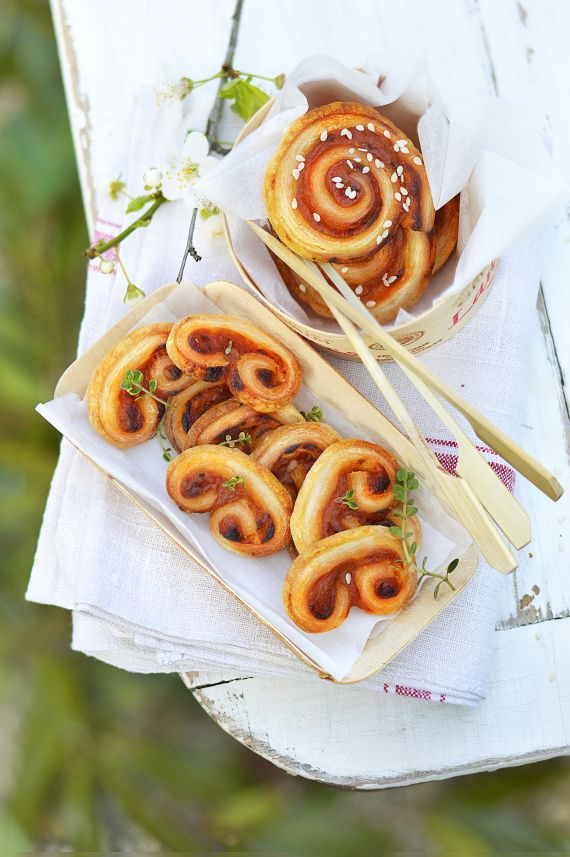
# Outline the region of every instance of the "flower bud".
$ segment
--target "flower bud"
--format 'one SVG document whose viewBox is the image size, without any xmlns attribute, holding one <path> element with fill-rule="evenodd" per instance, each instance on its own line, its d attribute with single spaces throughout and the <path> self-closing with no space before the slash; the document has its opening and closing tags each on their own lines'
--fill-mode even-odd
<svg viewBox="0 0 570 857">
<path fill-rule="evenodd" d="M 162 183 L 162 172 L 156 168 L 152 167 L 144 173 L 143 178 L 145 185 L 150 188 L 158 188 Z"/>
<path fill-rule="evenodd" d="M 99 269 L 101 273 L 106 274 L 111 274 L 115 269 L 115 263 L 110 259 L 104 258 L 100 260 Z"/>
</svg>

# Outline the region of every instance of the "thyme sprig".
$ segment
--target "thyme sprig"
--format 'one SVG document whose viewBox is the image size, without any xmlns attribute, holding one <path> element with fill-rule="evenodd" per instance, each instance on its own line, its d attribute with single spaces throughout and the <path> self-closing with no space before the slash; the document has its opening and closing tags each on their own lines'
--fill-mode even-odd
<svg viewBox="0 0 570 857">
<path fill-rule="evenodd" d="M 228 447 L 232 449 L 238 444 L 245 444 L 252 445 L 252 439 L 251 434 L 240 431 L 238 437 L 232 439 L 231 435 L 227 434 L 224 441 L 222 441 L 219 445 Z"/>
<path fill-rule="evenodd" d="M 414 500 L 409 493 L 419 488 L 419 482 L 414 473 L 401 467 L 397 472 L 393 493 L 396 498 L 401 504 L 401 512 L 392 513 L 400 518 L 400 526 L 394 525 L 390 527 L 390 533 L 401 540 L 406 565 L 414 567 L 419 574 L 418 585 L 427 577 L 433 578 L 439 581 L 434 590 L 434 599 L 438 598 L 440 587 L 445 584 L 455 591 L 455 587 L 449 577 L 457 567 L 459 562 L 458 558 L 453 559 L 449 564 L 444 575 L 431 571 L 426 567 L 427 559 L 425 555 L 419 570 L 415 558 L 418 546 L 416 541 L 408 542 L 414 535 L 413 531 L 407 529 L 407 521 L 416 515 L 418 510 Z"/>
<path fill-rule="evenodd" d="M 172 448 L 165 445 L 167 438 L 166 434 L 164 433 L 162 429 L 164 422 L 164 417 L 160 423 L 157 430 L 157 435 L 162 452 L 163 459 L 167 462 L 171 462 L 172 460 L 171 451 L 172 453 Z"/>
<path fill-rule="evenodd" d="M 244 487 L 246 486 L 246 479 L 242 476 L 236 475 L 227 480 L 222 483 L 223 487 L 225 487 L 233 491 L 235 491 L 237 485 L 240 484 Z"/>
<path fill-rule="evenodd" d="M 300 411 L 301 414 L 306 421 L 311 422 L 320 422 L 323 418 L 323 412 L 321 408 L 315 405 L 314 405 L 309 412 Z"/>
<path fill-rule="evenodd" d="M 148 387 L 143 386 L 144 375 L 142 371 L 138 370 L 128 370 L 125 375 L 121 383 L 120 388 L 125 391 L 130 395 L 137 399 L 145 395 L 150 397 L 163 406 L 168 407 L 168 402 L 158 397 L 155 393 L 157 387 L 157 383 L 155 379 L 150 379 L 148 383 Z"/>
<path fill-rule="evenodd" d="M 334 502 L 341 504 L 345 504 L 348 508 L 352 510 L 356 510 L 359 508 L 357 503 L 354 499 L 354 489 L 350 487 L 346 492 L 344 496 L 336 498 Z"/>
</svg>

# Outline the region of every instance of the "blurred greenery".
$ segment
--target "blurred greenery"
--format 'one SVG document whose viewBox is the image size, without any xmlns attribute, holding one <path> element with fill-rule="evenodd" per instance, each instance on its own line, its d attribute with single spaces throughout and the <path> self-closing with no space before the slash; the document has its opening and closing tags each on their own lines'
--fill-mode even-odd
<svg viewBox="0 0 570 857">
<path fill-rule="evenodd" d="M 570 766 L 562 760 L 378 793 L 349 793 L 289 777 L 236 743 L 211 722 L 176 677 L 145 677 L 124 673 L 69 651 L 69 618 L 62 611 L 25 603 L 23 598 L 45 500 L 59 445 L 57 434 L 33 412 L 35 403 L 50 396 L 54 381 L 73 356 L 82 307 L 85 268 L 82 252 L 86 239 L 81 202 L 52 29 L 47 2 L 3 2 L 0 23 L 0 371 L 3 391 L 3 417 L 0 429 L 0 497 L 2 573 L 0 579 L 0 840 L 5 852 L 29 850 L 253 852 L 355 856 L 392 850 L 471 853 L 567 851 L 570 847 Z"/>
</svg>

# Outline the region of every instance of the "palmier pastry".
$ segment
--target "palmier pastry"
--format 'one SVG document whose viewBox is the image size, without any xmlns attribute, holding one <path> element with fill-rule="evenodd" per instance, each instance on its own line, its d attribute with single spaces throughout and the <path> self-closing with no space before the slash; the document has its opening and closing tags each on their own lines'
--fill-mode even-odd
<svg viewBox="0 0 570 857">
<path fill-rule="evenodd" d="M 441 208 L 436 211 L 434 228 L 435 234 L 436 252 L 433 270 L 434 275 L 443 266 L 452 253 L 457 243 L 459 223 L 459 195 L 453 198 Z"/>
<path fill-rule="evenodd" d="M 87 402 L 89 419 L 93 427 L 108 441 L 118 447 L 127 448 L 145 442 L 155 434 L 164 411 L 164 406 L 149 395 L 133 396 L 121 387 L 127 372 L 142 372 L 141 385 L 148 389 L 150 380 L 156 383 L 153 391 L 157 398 L 164 400 L 192 384 L 193 380 L 172 362 L 166 351 L 166 341 L 172 327 L 171 323 L 157 323 L 134 330 L 108 352 L 94 371 L 87 392 Z"/>
<path fill-rule="evenodd" d="M 289 125 L 267 168 L 264 184 L 265 204 L 270 225 L 284 243 L 304 258 L 331 262 L 362 301 L 382 323 L 394 320 L 399 309 L 413 307 L 427 286 L 432 274 L 436 251 L 434 231 L 435 210 L 421 153 L 402 131 L 374 108 L 351 102 L 335 102 L 310 111 Z M 293 295 L 309 304 L 318 314 L 330 316 L 330 311 L 313 289 L 278 263 L 279 269 Z"/>
<path fill-rule="evenodd" d="M 316 542 L 335 533 L 367 524 L 382 524 L 397 503 L 393 492 L 398 466 L 396 459 L 379 445 L 359 439 L 341 440 L 327 447 L 310 470 L 299 492 L 291 520 L 291 533 L 297 549 L 301 553 Z"/>
<path fill-rule="evenodd" d="M 194 423 L 207 411 L 214 406 L 231 398 L 231 393 L 225 382 L 210 383 L 202 381 L 196 381 L 169 401 L 169 406 L 164 421 L 164 426 L 168 439 L 178 453 L 188 447 L 187 436 Z"/>
<path fill-rule="evenodd" d="M 265 436 L 257 446 L 252 456 L 254 460 L 268 468 L 288 490 L 294 502 L 308 472 L 317 459 L 328 446 L 340 440 L 340 435 L 326 424 L 303 421 L 299 423 L 278 428 Z"/>
<path fill-rule="evenodd" d="M 291 404 L 270 413 L 262 413 L 255 410 L 250 406 L 232 398 L 208 409 L 191 427 L 186 437 L 184 448 L 207 444 L 223 444 L 231 447 L 238 446 L 243 452 L 250 453 L 256 448 L 260 440 L 268 433 L 289 423 L 304 422 L 302 415 Z M 247 439 L 240 441 L 240 435 Z"/>
<path fill-rule="evenodd" d="M 285 609 L 297 625 L 306 632 L 317 633 L 331 630 L 343 623 L 352 607 L 356 606 L 371 614 L 384 615 L 398 612 L 409 603 L 417 588 L 417 571 L 415 565 L 408 565 L 405 560 L 402 542 L 385 527 L 370 525 L 328 536 L 300 554 L 291 565 L 284 584 L 283 595 Z"/>
<path fill-rule="evenodd" d="M 185 450 L 171 462 L 167 470 L 166 487 L 169 495 L 183 512 L 209 512 L 211 533 L 219 544 L 235 553 L 248 556 L 266 556 L 286 547 L 290 539 L 289 523 L 292 506 L 290 495 L 269 470 L 256 463 L 247 455 L 237 449 L 211 445 L 204 445 Z"/>
<path fill-rule="evenodd" d="M 302 372 L 297 359 L 278 341 L 250 323 L 230 316 L 205 314 L 190 316 L 175 323 L 168 339 L 167 350 L 173 362 L 189 374 L 206 381 L 226 381 L 234 397 L 260 411 L 271 412 L 289 403 L 295 396 L 301 384 Z"/>
</svg>

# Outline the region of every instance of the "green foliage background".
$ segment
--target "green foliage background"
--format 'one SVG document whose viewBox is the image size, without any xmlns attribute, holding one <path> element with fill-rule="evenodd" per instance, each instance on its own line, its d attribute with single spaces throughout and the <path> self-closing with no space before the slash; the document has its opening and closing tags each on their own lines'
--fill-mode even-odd
<svg viewBox="0 0 570 857">
<path fill-rule="evenodd" d="M 85 267 L 82 251 L 87 239 L 50 17 L 46 2 L 3 0 L 0 18 L 0 375 L 2 382 L 2 421 L 0 429 L 0 560 L 0 841 L 5 851 L 50 849 L 290 853 L 296 855 L 366 855 L 386 850 L 474 853 L 567 850 L 570 846 L 570 766 L 560 761 L 372 794 L 348 793 L 290 778 L 237 744 L 210 721 L 176 677 L 145 677 L 126 674 L 69 651 L 69 617 L 59 610 L 24 603 L 23 598 L 43 508 L 60 443 L 57 434 L 33 412 L 36 403 L 49 397 L 58 374 L 73 357 L 82 307 Z"/>
</svg>

